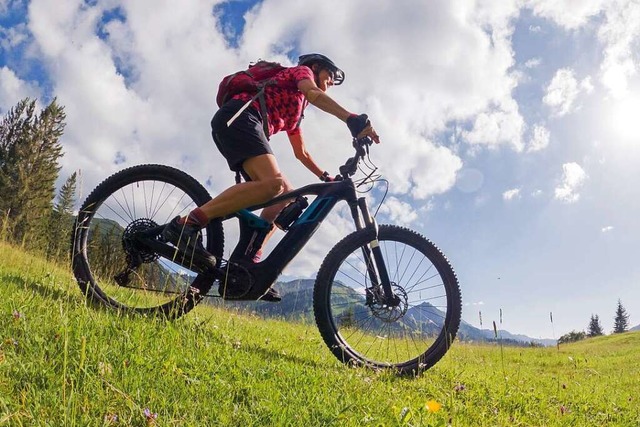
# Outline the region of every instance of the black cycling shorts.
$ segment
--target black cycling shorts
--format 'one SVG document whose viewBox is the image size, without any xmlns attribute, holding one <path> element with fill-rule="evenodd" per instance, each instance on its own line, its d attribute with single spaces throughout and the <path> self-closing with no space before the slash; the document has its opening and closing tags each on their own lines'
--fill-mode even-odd
<svg viewBox="0 0 640 427">
<path fill-rule="evenodd" d="M 273 154 L 264 131 L 262 118 L 259 112 L 253 107 L 249 107 L 240 114 L 228 128 L 227 123 L 246 102 L 239 100 L 230 100 L 221 107 L 215 114 L 211 122 L 213 139 L 218 149 L 226 159 L 231 170 L 237 172 L 241 172 L 246 176 L 245 171 L 241 168 L 245 160 L 265 154 Z"/>
</svg>

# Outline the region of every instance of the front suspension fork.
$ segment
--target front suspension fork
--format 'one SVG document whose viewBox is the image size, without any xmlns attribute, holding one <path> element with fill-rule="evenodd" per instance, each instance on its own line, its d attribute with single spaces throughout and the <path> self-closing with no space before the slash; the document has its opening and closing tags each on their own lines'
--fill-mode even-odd
<svg viewBox="0 0 640 427">
<path fill-rule="evenodd" d="M 365 198 L 360 198 L 356 201 L 364 222 L 364 226 L 360 223 L 355 206 L 352 206 L 352 213 L 358 229 L 366 229 L 371 231 L 371 240 L 368 245 L 362 247 L 363 255 L 367 266 L 367 270 L 371 283 L 371 287 L 367 289 L 367 305 L 378 304 L 394 307 L 400 303 L 399 297 L 394 294 L 386 265 L 383 257 L 378 238 L 378 227 L 374 218 L 370 215 Z"/>
</svg>

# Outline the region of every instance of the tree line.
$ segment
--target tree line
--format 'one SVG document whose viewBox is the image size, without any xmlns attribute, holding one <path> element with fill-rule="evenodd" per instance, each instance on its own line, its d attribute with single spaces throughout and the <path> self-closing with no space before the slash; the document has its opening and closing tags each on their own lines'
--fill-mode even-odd
<svg viewBox="0 0 640 427">
<path fill-rule="evenodd" d="M 573 331 L 561 336 L 558 340 L 559 344 L 579 341 L 588 338 L 605 335 L 599 316 L 596 314 L 592 314 L 586 331 Z M 622 304 L 621 300 L 618 300 L 617 306 L 614 319 L 614 325 L 612 333 L 616 334 L 626 332 L 629 330 L 629 315 Z"/>
<path fill-rule="evenodd" d="M 7 112 L 0 123 L 0 239 L 40 253 L 53 260 L 66 261 L 68 257 L 74 218 L 78 175 L 74 173 L 68 177 L 56 196 L 56 185 L 61 167 L 59 161 L 63 155 L 60 139 L 64 133 L 66 115 L 63 106 L 59 105 L 55 99 L 40 111 L 36 111 L 36 99 L 24 98 Z"/>
</svg>

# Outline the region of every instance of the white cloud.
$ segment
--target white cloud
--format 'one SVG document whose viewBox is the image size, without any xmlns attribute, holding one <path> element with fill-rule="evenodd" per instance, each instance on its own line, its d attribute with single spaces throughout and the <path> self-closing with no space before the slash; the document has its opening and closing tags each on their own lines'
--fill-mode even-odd
<svg viewBox="0 0 640 427">
<path fill-rule="evenodd" d="M 515 101 L 511 100 L 506 102 L 499 108 L 478 114 L 475 120 L 471 131 L 465 131 L 462 136 L 469 144 L 491 147 L 495 147 L 503 145 L 511 145 L 514 150 L 521 152 L 524 146 L 522 138 L 525 127 L 524 120 L 518 110 L 518 106 Z"/>
<path fill-rule="evenodd" d="M 581 166 L 576 163 L 567 163 L 563 165 L 563 173 L 561 185 L 555 189 L 555 199 L 568 203 L 573 203 L 579 200 L 580 196 L 578 192 L 587 178 L 587 175 Z"/>
<path fill-rule="evenodd" d="M 640 39 L 640 3 L 636 0 L 567 0 L 563 1 L 549 0 L 526 0 L 525 5 L 531 8 L 536 15 L 551 19 L 559 25 L 569 30 L 576 30 L 587 25 L 594 23 L 598 26 L 598 37 L 604 48 L 603 60 L 601 64 L 600 80 L 614 97 L 623 97 L 628 92 L 629 79 L 638 73 L 638 55 L 636 47 Z"/>
<path fill-rule="evenodd" d="M 614 97 L 624 97 L 628 92 L 629 79 L 638 73 L 638 62 L 639 58 L 636 47 L 640 39 L 640 3 L 635 0 L 616 0 L 609 3 L 605 8 L 605 21 L 599 31 L 599 38 L 605 46 L 604 57 L 601 67 L 601 81 Z"/>
<path fill-rule="evenodd" d="M 530 140 L 527 146 L 527 152 L 535 152 L 540 151 L 544 149 L 549 145 L 550 137 L 550 133 L 548 129 L 542 125 L 538 124 L 533 127 L 532 135 Z"/>
<path fill-rule="evenodd" d="M 6 67 L 2 67 L 0 70 L 0 113 L 4 113 L 16 104 L 20 100 L 26 97 L 35 98 L 39 96 L 40 91 L 37 85 L 38 84 L 26 82 L 17 77 L 15 73 L 10 69 Z"/>
<path fill-rule="evenodd" d="M 380 209 L 380 213 L 387 215 L 392 222 L 402 225 L 409 226 L 418 218 L 418 214 L 410 204 L 402 201 L 394 197 L 388 197 L 384 202 Z"/>
<path fill-rule="evenodd" d="M 611 232 L 614 228 L 613 226 L 606 226 L 601 229 L 602 234 L 603 233 L 607 233 Z"/>
<path fill-rule="evenodd" d="M 28 40 L 28 33 L 26 24 L 22 23 L 15 26 L 9 28 L 5 28 L 0 25 L 0 49 L 2 50 L 9 51 L 14 48 L 20 45 Z"/>
<path fill-rule="evenodd" d="M 452 150 L 434 144 L 432 139 L 452 121 L 473 120 L 477 125 L 468 134 L 470 143 L 489 146 L 510 145 L 520 151 L 523 120 L 511 95 L 517 83 L 510 40 L 512 29 L 509 21 L 518 14 L 512 3 L 501 5 L 482 3 L 472 5 L 460 0 L 440 4 L 422 3 L 413 8 L 398 8 L 392 1 L 376 3 L 375 7 L 362 0 L 345 5 L 339 0 L 330 0 L 311 14 L 305 5 L 277 0 L 266 0 L 251 11 L 237 49 L 230 48 L 212 11 L 217 1 L 184 1 L 178 9 L 168 2 L 107 0 L 91 6 L 78 0 L 61 3 L 51 0 L 32 0 L 29 21 L 35 44 L 50 71 L 55 93 L 67 111 L 64 170 L 84 169 L 88 187 L 122 166 L 143 162 L 156 161 L 183 167 L 202 179 L 213 178 L 212 193 L 222 190 L 231 180 L 222 180 L 210 171 L 226 168 L 210 141 L 208 123 L 215 109 L 212 103 L 220 77 L 245 66 L 249 61 L 261 57 L 288 61 L 285 56 L 295 45 L 302 51 L 320 51 L 332 56 L 347 73 L 346 84 L 329 93 L 354 112 L 368 111 L 384 142 L 373 150 L 396 192 L 410 192 L 414 197 L 423 199 L 452 187 L 462 162 Z M 339 121 L 311 109 L 303 125 L 308 146 L 317 161 L 329 169 L 349 153 L 345 127 Z M 308 183 L 309 173 L 295 166 L 289 174 L 294 183 Z M 104 12 L 119 6 L 125 18 L 103 23 Z M 332 139 L 341 147 L 338 151 L 324 149 Z M 424 41 L 419 55 L 413 47 L 414 40 Z M 406 160 L 403 168 L 397 168 L 391 159 Z M 115 165 L 116 158 L 127 158 L 124 165 Z M 341 39 L 339 51 L 331 41 Z M 371 24 L 378 22 L 376 32 L 370 32 Z M 287 146 L 278 136 L 273 143 Z M 284 6 L 288 11 L 286 18 L 280 13 Z M 102 29 L 103 38 L 97 36 L 98 27 Z M 343 11 L 336 20 L 335 9 Z"/>
<path fill-rule="evenodd" d="M 557 71 L 551 82 L 547 87 L 543 102 L 552 109 L 553 114 L 560 117 L 572 112 L 577 108 L 575 104 L 579 96 L 583 92 L 590 93 L 593 89 L 589 78 L 585 78 L 581 83 L 576 79 L 575 72 L 569 68 L 564 68 Z"/>
<path fill-rule="evenodd" d="M 508 201 L 514 200 L 515 199 L 519 199 L 520 197 L 521 190 L 518 188 L 514 188 L 516 189 L 511 189 L 506 191 L 502 194 L 503 198 L 503 200 Z"/>
<path fill-rule="evenodd" d="M 568 29 L 576 29 L 586 24 L 589 20 L 600 12 L 602 5 L 611 0 L 566 0 L 562 1 L 554 0 L 525 0 L 524 4 L 531 8 L 536 15 L 551 19 L 560 25 Z"/>
<path fill-rule="evenodd" d="M 526 68 L 531 69 L 536 68 L 540 66 L 542 62 L 542 59 L 540 58 L 534 58 L 527 60 L 524 64 Z"/>
</svg>

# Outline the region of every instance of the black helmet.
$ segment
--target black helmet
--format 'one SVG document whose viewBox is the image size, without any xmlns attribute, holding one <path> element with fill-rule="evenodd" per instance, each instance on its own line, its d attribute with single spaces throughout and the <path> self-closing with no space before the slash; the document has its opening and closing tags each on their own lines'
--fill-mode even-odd
<svg viewBox="0 0 640 427">
<path fill-rule="evenodd" d="M 334 85 L 339 85 L 343 82 L 345 77 L 345 73 L 340 69 L 327 57 L 321 54 L 314 53 L 312 54 L 307 54 L 299 56 L 298 66 L 305 65 L 310 67 L 314 64 L 319 64 L 325 67 L 334 74 L 332 78 Z"/>
</svg>

